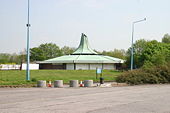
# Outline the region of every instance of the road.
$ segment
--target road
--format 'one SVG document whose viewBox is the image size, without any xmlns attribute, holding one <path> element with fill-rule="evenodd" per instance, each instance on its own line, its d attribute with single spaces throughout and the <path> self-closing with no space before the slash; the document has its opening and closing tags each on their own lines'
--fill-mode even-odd
<svg viewBox="0 0 170 113">
<path fill-rule="evenodd" d="M 102 88 L 96 88 L 98 87 L 90 88 L 0 88 L 0 113 L 170 113 L 170 85 L 142 85 L 140 86 L 126 86 L 122 87 Z"/>
</svg>

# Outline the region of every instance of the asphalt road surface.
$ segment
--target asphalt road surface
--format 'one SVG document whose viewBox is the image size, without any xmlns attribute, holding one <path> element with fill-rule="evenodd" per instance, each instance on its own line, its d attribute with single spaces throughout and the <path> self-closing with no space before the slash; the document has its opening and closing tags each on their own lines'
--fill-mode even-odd
<svg viewBox="0 0 170 113">
<path fill-rule="evenodd" d="M 126 86 L 122 87 L 102 88 L 0 88 L 0 113 L 170 113 L 170 85 L 144 85 L 140 86 Z"/>
</svg>

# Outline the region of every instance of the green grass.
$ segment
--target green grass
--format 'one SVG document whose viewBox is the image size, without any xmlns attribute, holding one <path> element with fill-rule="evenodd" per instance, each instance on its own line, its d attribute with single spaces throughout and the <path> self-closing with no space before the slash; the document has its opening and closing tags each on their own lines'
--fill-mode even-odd
<svg viewBox="0 0 170 113">
<path fill-rule="evenodd" d="M 31 70 L 30 74 L 31 78 L 31 80 L 29 82 L 25 80 L 26 77 L 25 73 L 26 73 L 25 71 L 13 70 L 6 70 L 2 71 L 1 69 L 0 74 L 0 85 L 19 85 L 32 84 L 36 84 L 36 80 L 52 80 L 50 81 L 59 80 L 64 80 L 64 83 L 69 83 L 69 80 L 94 80 L 96 83 L 96 71 L 94 70 Z M 114 81 L 116 76 L 117 76 L 122 73 L 121 72 L 110 70 L 104 70 L 103 72 L 103 76 L 105 81 Z M 99 82 L 99 79 L 98 80 Z"/>
</svg>

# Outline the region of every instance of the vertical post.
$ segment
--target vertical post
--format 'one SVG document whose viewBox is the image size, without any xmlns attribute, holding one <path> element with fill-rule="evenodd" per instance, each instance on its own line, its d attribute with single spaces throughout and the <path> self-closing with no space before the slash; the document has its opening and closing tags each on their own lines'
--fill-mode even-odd
<svg viewBox="0 0 170 113">
<path fill-rule="evenodd" d="M 96 79 L 98 79 L 97 68 L 96 66 Z"/>
<path fill-rule="evenodd" d="M 146 21 L 146 18 L 144 18 L 144 19 L 136 21 L 132 23 L 132 39 L 131 52 L 131 70 L 133 70 L 134 58 L 134 47 L 133 42 L 134 38 L 133 40 L 134 36 L 134 29 L 135 23 L 140 23 L 138 22 Z"/>
<path fill-rule="evenodd" d="M 28 1 L 28 11 L 27 13 L 28 15 L 27 14 L 28 18 L 27 22 L 29 22 L 26 24 L 27 28 L 27 60 L 26 73 L 26 80 L 30 80 L 30 71 L 29 67 L 30 61 L 30 50 L 29 46 L 30 42 L 29 35 L 29 29 L 30 25 L 29 20 L 29 7 L 30 3 L 29 0 Z"/>
<path fill-rule="evenodd" d="M 133 70 L 133 50 L 134 52 L 133 47 L 133 43 L 134 31 L 134 23 L 132 23 L 132 37 L 131 50 L 131 70 Z"/>
</svg>

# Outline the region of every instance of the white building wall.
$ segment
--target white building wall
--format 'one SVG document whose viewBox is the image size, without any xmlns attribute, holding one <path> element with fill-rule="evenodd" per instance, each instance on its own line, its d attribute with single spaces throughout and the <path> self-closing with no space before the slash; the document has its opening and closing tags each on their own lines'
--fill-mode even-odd
<svg viewBox="0 0 170 113">
<path fill-rule="evenodd" d="M 29 64 L 29 69 L 32 70 L 39 70 L 39 64 Z M 26 70 L 27 64 L 22 64 L 22 70 Z"/>
<path fill-rule="evenodd" d="M 76 64 L 76 70 L 89 70 L 89 64 Z"/>
<path fill-rule="evenodd" d="M 96 68 L 102 68 L 102 64 L 90 64 L 90 70 L 96 70 Z"/>
<path fill-rule="evenodd" d="M 96 70 L 96 68 L 102 68 L 108 70 L 115 70 L 116 69 L 116 65 L 114 64 L 75 64 L 76 71 L 77 70 Z M 74 64 L 66 64 L 66 70 L 74 70 Z"/>
<path fill-rule="evenodd" d="M 1 64 L 0 66 L 0 70 L 19 70 L 21 66 L 21 65 L 11 65 L 5 64 Z M 29 64 L 29 69 L 32 70 L 38 70 L 39 68 L 39 64 Z M 22 70 L 26 70 L 27 64 L 22 64 L 22 69 Z"/>
<path fill-rule="evenodd" d="M 74 70 L 74 64 L 66 64 L 66 70 Z"/>
<path fill-rule="evenodd" d="M 116 65 L 114 64 L 103 64 L 103 69 L 114 70 L 116 69 Z"/>
<path fill-rule="evenodd" d="M 0 64 L 0 70 L 19 70 L 21 65 L 17 65 L 13 64 L 15 65 L 5 64 Z"/>
</svg>

